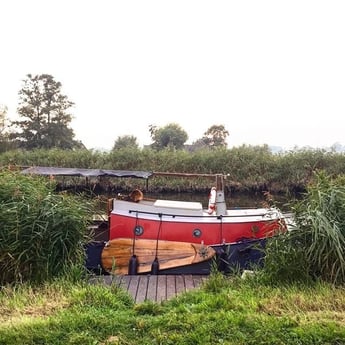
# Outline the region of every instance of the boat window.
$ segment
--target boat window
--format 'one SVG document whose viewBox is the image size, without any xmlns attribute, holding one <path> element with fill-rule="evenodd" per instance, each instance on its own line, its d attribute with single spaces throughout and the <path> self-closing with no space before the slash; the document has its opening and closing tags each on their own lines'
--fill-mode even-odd
<svg viewBox="0 0 345 345">
<path fill-rule="evenodd" d="M 142 226 L 138 225 L 137 224 L 134 228 L 134 232 L 135 236 L 141 236 L 143 234 L 144 230 Z"/>
<path fill-rule="evenodd" d="M 200 229 L 195 229 L 193 232 L 193 236 L 196 237 L 201 237 L 202 233 Z"/>
</svg>

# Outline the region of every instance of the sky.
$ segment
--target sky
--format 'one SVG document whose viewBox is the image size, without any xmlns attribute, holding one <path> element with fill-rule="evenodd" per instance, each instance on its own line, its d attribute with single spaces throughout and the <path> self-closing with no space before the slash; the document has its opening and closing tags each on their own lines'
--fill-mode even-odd
<svg viewBox="0 0 345 345">
<path fill-rule="evenodd" d="M 286 149 L 298 147 L 329 147 L 337 143 L 345 146 L 345 0 L 291 0 L 287 1 L 273 0 L 210 1 L 200 0 L 149 1 L 85 0 L 1 0 L 0 5 L 0 104 L 8 107 L 9 120 L 17 119 L 18 94 L 27 75 L 49 74 L 62 84 L 62 93 L 76 104 L 70 110 L 73 116 L 71 124 L 77 140 L 81 140 L 88 149 L 111 149 L 119 136 L 130 135 L 136 137 L 140 147 L 151 144 L 149 125 L 162 127 L 175 122 L 189 134 L 187 144 L 201 138 L 211 125 L 224 125 L 229 134 L 227 140 L 229 148 L 244 145 L 262 145 L 279 146 Z"/>
</svg>

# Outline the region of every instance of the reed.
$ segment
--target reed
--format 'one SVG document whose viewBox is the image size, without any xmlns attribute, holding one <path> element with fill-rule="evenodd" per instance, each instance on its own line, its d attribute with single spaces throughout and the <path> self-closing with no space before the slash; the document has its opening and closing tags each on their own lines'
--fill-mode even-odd
<svg viewBox="0 0 345 345">
<path fill-rule="evenodd" d="M 308 185 L 307 191 L 301 200 L 295 201 L 291 208 L 294 214 L 295 222 L 292 230 L 269 241 L 266 249 L 265 270 L 266 278 L 277 281 L 294 281 L 299 280 L 303 281 L 319 279 L 335 284 L 345 284 L 345 181 L 344 177 L 333 178 L 321 171 L 314 174 L 313 182 Z"/>
<path fill-rule="evenodd" d="M 92 214 L 91 209 L 93 205 L 77 196 L 72 196 L 65 193 L 59 194 L 54 193 L 55 184 L 46 178 L 26 176 L 16 172 L 6 171 L 0 171 L 0 222 L 1 226 L 0 237 L 0 280 L 1 284 L 27 281 L 40 282 L 65 272 L 67 268 L 78 264 L 83 265 L 85 253 L 83 245 L 89 240 L 86 230 Z"/>
<path fill-rule="evenodd" d="M 216 150 L 204 149 L 195 151 L 166 149 L 157 151 L 146 147 L 142 149 L 126 147 L 108 152 L 89 150 L 66 151 L 57 149 L 47 150 L 42 149 L 29 151 L 18 150 L 8 151 L 0 154 L 0 166 L 14 165 L 25 166 L 47 166 L 127 170 L 139 170 L 194 173 L 219 173 L 230 174 L 226 185 L 233 191 L 246 191 L 255 193 L 269 190 L 275 193 L 298 193 L 305 190 L 312 177 L 314 172 L 321 169 L 334 176 L 342 174 L 345 161 L 344 153 L 314 149 L 297 149 L 292 151 L 273 154 L 267 145 L 259 146 L 242 145 L 231 149 L 221 148 Z M 170 179 L 164 183 L 166 188 L 178 192 L 177 188 L 193 191 L 197 188 L 203 190 L 210 187 L 207 179 L 194 181 L 190 179 L 177 183 Z M 111 183 L 120 189 L 134 189 L 137 181 L 133 180 L 116 179 Z M 161 187 L 161 180 L 153 179 L 150 185 L 153 189 Z"/>
</svg>

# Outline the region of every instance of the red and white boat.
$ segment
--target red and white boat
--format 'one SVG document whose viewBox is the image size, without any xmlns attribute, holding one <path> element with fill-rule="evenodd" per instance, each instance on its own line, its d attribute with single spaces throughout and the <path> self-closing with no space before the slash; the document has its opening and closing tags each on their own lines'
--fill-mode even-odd
<svg viewBox="0 0 345 345">
<path fill-rule="evenodd" d="M 119 198 L 111 199 L 107 220 L 102 219 L 94 240 L 86 246 L 86 268 L 99 273 L 99 269 L 116 274 L 136 274 L 140 273 L 163 274 L 177 274 L 181 273 L 208 274 L 214 266 L 223 271 L 248 268 L 253 264 L 262 263 L 264 245 L 267 238 L 287 229 L 287 223 L 282 213 L 277 208 L 241 208 L 227 209 L 224 194 L 224 175 L 161 173 L 155 173 L 144 171 L 133 171 L 45 167 L 31 167 L 21 171 L 26 174 L 37 174 L 49 176 L 61 176 L 98 177 L 143 178 L 147 180 L 152 175 L 203 177 L 215 177 L 215 185 L 211 190 L 208 208 L 204 209 L 201 202 L 191 202 L 145 198 L 140 191 L 132 194 L 137 198 Z"/>
<path fill-rule="evenodd" d="M 117 198 L 111 200 L 109 214 L 109 239 L 102 253 L 102 265 L 107 271 L 122 274 L 135 274 L 140 273 L 163 274 L 191 273 L 196 274 L 209 274 L 214 262 L 221 271 L 227 271 L 238 268 L 248 268 L 253 264 L 259 264 L 263 256 L 263 247 L 267 238 L 287 229 L 283 214 L 276 208 L 245 208 L 227 209 L 224 194 L 224 182 L 223 175 L 215 175 L 216 182 L 210 193 L 209 207 L 205 209 L 200 202 L 195 202 L 155 199 L 147 199 L 141 194 L 136 200 Z M 179 245 L 184 246 L 189 245 L 195 245 L 191 250 L 186 249 L 183 255 L 179 250 Z M 117 256 L 116 245 L 120 246 L 121 241 L 121 257 Z M 148 249 L 145 254 L 140 251 L 144 245 Z M 166 252 L 169 246 L 169 256 L 164 256 Z M 186 261 L 186 257 L 190 257 L 190 261 Z M 126 239 L 126 249 L 123 247 Z M 116 264 L 121 262 L 121 266 Z"/>
</svg>

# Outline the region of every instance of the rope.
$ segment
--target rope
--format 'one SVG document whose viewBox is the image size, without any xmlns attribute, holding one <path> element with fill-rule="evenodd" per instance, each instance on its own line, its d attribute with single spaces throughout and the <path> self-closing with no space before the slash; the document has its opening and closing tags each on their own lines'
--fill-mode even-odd
<svg viewBox="0 0 345 345">
<path fill-rule="evenodd" d="M 134 255 L 135 247 L 136 234 L 136 230 L 138 225 L 138 212 L 136 212 L 136 221 L 134 231 L 133 245 L 132 248 L 132 255 Z"/>
<path fill-rule="evenodd" d="M 162 215 L 163 214 L 159 213 L 160 221 L 157 235 L 156 244 L 155 258 L 157 258 L 158 246 L 158 245 L 160 234 L 162 223 Z"/>
<path fill-rule="evenodd" d="M 223 226 L 222 217 L 223 219 L 222 215 L 221 215 L 217 218 L 220 219 L 220 242 L 218 243 L 222 243 L 226 241 L 225 240 L 223 236 Z"/>
</svg>

